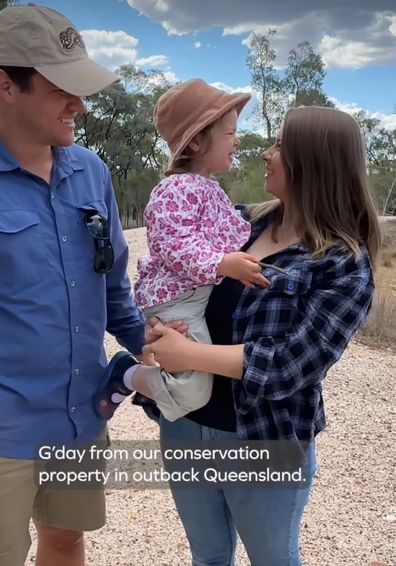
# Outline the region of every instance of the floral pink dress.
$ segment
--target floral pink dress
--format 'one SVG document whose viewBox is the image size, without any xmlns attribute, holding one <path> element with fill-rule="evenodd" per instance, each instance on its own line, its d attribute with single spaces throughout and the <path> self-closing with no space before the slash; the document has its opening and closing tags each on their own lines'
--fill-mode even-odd
<svg viewBox="0 0 396 566">
<path fill-rule="evenodd" d="M 237 251 L 247 242 L 250 236 L 250 223 L 243 219 L 239 211 L 235 210 L 231 201 L 217 182 L 197 174 L 176 174 L 163 179 L 152 191 L 145 213 L 149 254 L 138 260 L 138 279 L 135 285 L 135 300 L 140 307 L 144 308 L 165 303 L 174 300 L 182 294 L 201 286 L 217 284 L 223 279 L 217 275 L 218 267 L 225 254 Z"/>
</svg>

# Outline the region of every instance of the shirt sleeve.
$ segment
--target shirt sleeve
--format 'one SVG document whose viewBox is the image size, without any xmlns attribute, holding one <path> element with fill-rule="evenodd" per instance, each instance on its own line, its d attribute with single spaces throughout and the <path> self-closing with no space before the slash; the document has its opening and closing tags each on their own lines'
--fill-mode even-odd
<svg viewBox="0 0 396 566">
<path fill-rule="evenodd" d="M 145 341 L 144 336 L 145 319 L 143 314 L 135 305 L 132 294 L 130 281 L 127 273 L 128 255 L 128 247 L 119 218 L 119 213 L 113 189 L 109 170 L 105 167 L 105 189 L 106 199 L 109 215 L 110 239 L 114 252 L 114 263 L 112 268 L 106 275 L 107 323 L 106 330 L 117 339 L 118 343 L 134 354 L 140 354 Z"/>
<path fill-rule="evenodd" d="M 177 274 L 180 278 L 190 280 L 198 285 L 217 284 L 223 279 L 217 275 L 218 268 L 224 256 L 224 251 L 210 239 L 211 227 L 205 225 L 201 210 L 205 196 L 202 188 L 193 183 L 185 183 L 177 177 L 168 180 L 154 191 L 145 211 L 148 244 L 151 255 L 159 257 L 169 270 Z"/>
<path fill-rule="evenodd" d="M 306 311 L 297 316 L 292 327 L 284 339 L 264 337 L 256 341 L 247 342 L 244 346 L 244 362 L 243 375 L 237 403 L 239 412 L 246 413 L 263 399 L 275 401 L 289 398 L 298 390 L 320 383 L 325 376 L 327 371 L 341 356 L 352 336 L 364 320 L 371 305 L 374 288 L 370 268 L 357 269 L 352 273 L 347 266 L 348 262 L 354 262 L 346 253 L 344 259 L 340 258 L 336 270 L 324 278 L 321 288 L 313 289 L 306 303 Z"/>
</svg>

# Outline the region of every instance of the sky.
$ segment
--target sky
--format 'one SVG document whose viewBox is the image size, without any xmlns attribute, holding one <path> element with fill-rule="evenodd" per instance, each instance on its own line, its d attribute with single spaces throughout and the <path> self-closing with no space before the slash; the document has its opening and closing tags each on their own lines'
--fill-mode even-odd
<svg viewBox="0 0 396 566">
<path fill-rule="evenodd" d="M 235 0 L 41 0 L 42 4 L 60 11 L 73 22 L 82 34 L 90 56 L 99 63 L 113 69 L 122 64 L 131 63 L 144 69 L 153 68 L 163 71 L 171 83 L 199 77 L 226 90 L 250 91 L 250 74 L 246 65 L 249 37 L 252 32 L 266 33 L 270 27 L 277 30 L 273 45 L 278 55 L 276 63 L 280 68 L 286 64 L 289 51 L 302 41 L 308 40 L 327 65 L 323 89 L 339 108 L 353 112 L 361 109 L 378 118 L 385 127 L 396 128 L 396 0 Z M 252 115 L 253 105 L 252 101 L 245 112 L 245 124 L 258 128 L 257 119 Z"/>
</svg>

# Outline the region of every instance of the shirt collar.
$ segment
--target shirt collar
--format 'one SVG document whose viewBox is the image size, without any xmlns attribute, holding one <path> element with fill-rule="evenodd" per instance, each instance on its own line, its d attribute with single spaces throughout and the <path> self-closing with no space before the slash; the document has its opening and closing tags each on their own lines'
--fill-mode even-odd
<svg viewBox="0 0 396 566">
<path fill-rule="evenodd" d="M 14 170 L 20 168 L 20 164 L 16 159 L 9 151 L 4 144 L 0 140 L 0 172 L 5 172 Z"/>
<path fill-rule="evenodd" d="M 72 147 L 53 147 L 54 155 L 54 166 L 59 168 L 67 175 L 71 174 L 74 171 L 79 171 L 84 170 L 84 165 L 81 160 L 73 153 Z M 20 168 L 20 163 L 10 152 L 4 144 L 0 140 L 0 172 L 6 172 L 15 170 Z"/>
<path fill-rule="evenodd" d="M 72 150 L 73 146 L 68 147 L 53 147 L 54 155 L 54 161 L 55 165 L 59 167 L 69 174 L 75 171 L 80 171 L 84 170 L 84 165 L 83 163 Z"/>
</svg>

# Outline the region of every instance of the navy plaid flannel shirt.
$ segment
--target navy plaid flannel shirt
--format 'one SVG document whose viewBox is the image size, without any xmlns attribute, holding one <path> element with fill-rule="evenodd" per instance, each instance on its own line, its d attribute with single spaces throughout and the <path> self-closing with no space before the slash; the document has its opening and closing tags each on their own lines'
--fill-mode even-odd
<svg viewBox="0 0 396 566">
<path fill-rule="evenodd" d="M 331 249 L 320 259 L 313 260 L 308 250 L 301 244 L 296 244 L 265 259 L 288 273 L 281 273 L 271 268 L 264 268 L 263 272 L 271 281 L 271 285 L 267 290 L 259 287 L 252 289 L 245 288 L 234 315 L 233 344 L 244 343 L 244 363 L 242 380 L 233 380 L 233 390 L 237 419 L 238 437 L 253 439 L 290 439 L 310 441 L 325 425 L 321 383 L 330 367 L 340 358 L 349 341 L 364 320 L 371 305 L 374 288 L 373 276 L 367 249 L 363 246 L 357 259 L 350 253 L 335 247 Z M 266 217 L 252 225 L 252 241 L 258 236 L 270 220 Z"/>
</svg>

